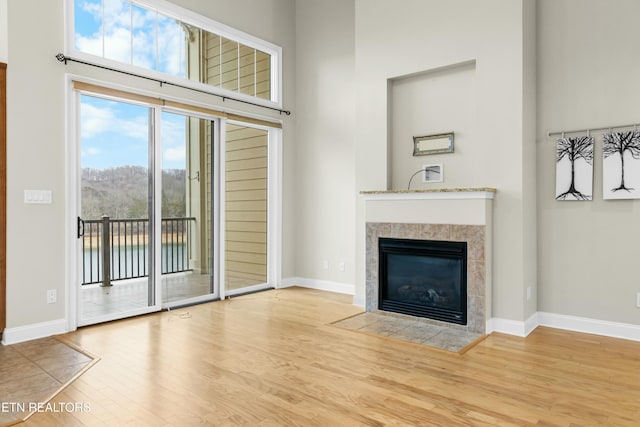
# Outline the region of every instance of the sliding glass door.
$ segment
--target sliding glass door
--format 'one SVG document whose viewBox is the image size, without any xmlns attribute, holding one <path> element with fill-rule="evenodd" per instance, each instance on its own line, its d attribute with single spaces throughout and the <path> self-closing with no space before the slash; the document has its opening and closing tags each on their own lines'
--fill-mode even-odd
<svg viewBox="0 0 640 427">
<path fill-rule="evenodd" d="M 213 120 L 168 112 L 162 112 L 161 117 L 162 182 L 161 199 L 161 231 L 162 301 L 164 306 L 178 305 L 195 302 L 218 296 L 216 275 L 217 269 L 214 255 L 216 251 L 215 241 L 217 218 L 217 181 L 213 165 L 215 147 L 214 138 L 216 127 Z"/>
<path fill-rule="evenodd" d="M 280 156 L 272 143 L 273 129 L 239 122 L 228 122 L 212 116 L 156 104 L 152 98 L 128 96 L 125 92 L 100 89 L 98 93 L 80 89 L 76 92 L 78 113 L 77 178 L 77 235 L 76 258 L 78 309 L 76 323 L 80 326 L 156 311 L 162 308 L 189 304 L 274 287 L 278 277 L 278 245 L 274 237 L 280 235 L 271 207 L 279 205 L 275 183 L 280 181 L 274 163 Z"/>
<path fill-rule="evenodd" d="M 86 94 L 78 95 L 80 133 L 79 138 L 80 168 L 79 172 L 78 247 L 78 325 L 86 325 L 156 311 L 162 308 L 214 299 L 219 296 L 216 253 L 218 249 L 218 175 L 215 170 L 217 125 L 215 120 L 162 110 L 158 107 Z"/>
<path fill-rule="evenodd" d="M 146 106 L 89 96 L 81 94 L 79 103 L 80 117 L 80 213 L 77 219 L 79 244 L 78 264 L 81 265 L 78 325 L 89 324 L 148 312 L 157 307 L 154 283 L 155 265 L 153 222 L 154 156 L 153 109 Z"/>
</svg>

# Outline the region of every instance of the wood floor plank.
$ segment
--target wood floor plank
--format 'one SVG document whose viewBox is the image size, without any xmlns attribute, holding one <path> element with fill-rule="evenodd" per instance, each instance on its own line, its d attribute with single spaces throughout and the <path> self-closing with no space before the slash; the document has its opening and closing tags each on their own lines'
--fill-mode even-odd
<svg viewBox="0 0 640 427">
<path fill-rule="evenodd" d="M 224 426 L 557 426 L 637 426 L 640 415 L 640 343 L 538 327 L 527 339 L 493 334 L 462 355 L 378 336 L 363 334 L 335 327 L 331 323 L 359 312 L 348 296 L 298 288 L 271 291 L 80 329 L 64 338 L 101 358 L 99 362 L 58 395 L 53 402 L 88 402 L 90 413 L 37 413 L 25 423 L 30 426 L 67 425 L 77 426 L 110 425 L 177 426 L 206 424 Z"/>
</svg>

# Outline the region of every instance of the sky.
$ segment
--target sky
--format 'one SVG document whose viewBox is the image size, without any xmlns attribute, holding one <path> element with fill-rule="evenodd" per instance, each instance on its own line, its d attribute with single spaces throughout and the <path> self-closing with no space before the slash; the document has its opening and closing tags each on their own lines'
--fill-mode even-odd
<svg viewBox="0 0 640 427">
<path fill-rule="evenodd" d="M 76 0 L 74 10 L 75 47 L 80 51 L 125 63 L 182 77 L 186 76 L 185 72 L 186 66 L 184 49 L 185 31 L 175 20 L 151 10 L 147 10 L 123 0 Z"/>
<path fill-rule="evenodd" d="M 184 77 L 185 71 L 184 50 L 184 31 L 176 21 L 153 11 L 144 9 L 122 0 L 76 0 L 74 12 L 76 48 L 80 51 L 145 68 Z M 145 107 L 83 95 L 81 99 L 81 151 L 82 167 L 105 168 L 126 165 L 148 166 L 149 109 Z M 167 113 L 162 113 L 161 140 L 163 168 L 185 168 L 185 147 L 186 121 L 184 116 Z"/>
<path fill-rule="evenodd" d="M 147 167 L 149 163 L 149 120 L 150 108 L 146 107 L 89 96 L 82 94 L 80 111 L 81 127 L 81 163 L 82 167 L 101 169 L 126 165 L 142 166 Z M 162 168 L 167 169 L 185 169 L 186 117 L 181 115 L 163 112 L 161 117 L 160 140 L 162 152 Z"/>
</svg>

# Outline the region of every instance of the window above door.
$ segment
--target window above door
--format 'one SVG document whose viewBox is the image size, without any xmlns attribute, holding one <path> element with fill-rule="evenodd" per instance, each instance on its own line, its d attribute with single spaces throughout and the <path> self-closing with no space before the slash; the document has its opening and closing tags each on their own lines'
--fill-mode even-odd
<svg viewBox="0 0 640 427">
<path fill-rule="evenodd" d="M 163 0 L 67 0 L 67 52 L 72 55 L 101 65 L 176 82 L 196 88 L 204 88 L 216 94 L 233 96 L 263 105 L 281 108 L 281 48 L 270 43 L 224 25 Z"/>
</svg>

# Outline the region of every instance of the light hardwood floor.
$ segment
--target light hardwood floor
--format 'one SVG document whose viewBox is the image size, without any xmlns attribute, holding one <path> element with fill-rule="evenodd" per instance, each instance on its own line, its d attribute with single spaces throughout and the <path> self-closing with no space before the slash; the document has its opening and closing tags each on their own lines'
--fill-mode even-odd
<svg viewBox="0 0 640 427">
<path fill-rule="evenodd" d="M 27 426 L 70 425 L 92 425 L 181 426 L 205 424 L 227 426 L 381 426 L 385 425 L 436 426 L 636 426 L 640 425 L 640 343 L 543 328 L 536 329 L 527 339 L 493 334 L 462 356 L 418 345 L 337 328 L 329 323 L 358 312 L 348 296 L 297 288 L 271 291 L 82 329 L 63 337 L 102 359 L 55 398 L 54 402 L 86 402 L 92 411 L 84 413 L 38 413 L 27 421 Z"/>
</svg>

